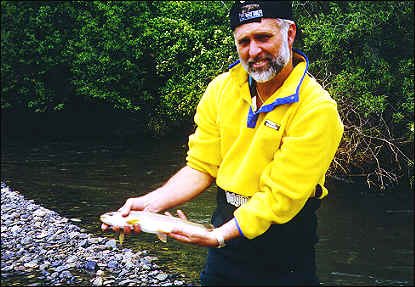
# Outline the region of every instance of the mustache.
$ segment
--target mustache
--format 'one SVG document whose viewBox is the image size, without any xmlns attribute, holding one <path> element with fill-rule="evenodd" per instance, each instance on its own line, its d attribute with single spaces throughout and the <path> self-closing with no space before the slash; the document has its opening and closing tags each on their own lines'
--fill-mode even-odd
<svg viewBox="0 0 415 287">
<path fill-rule="evenodd" d="M 248 60 L 247 63 L 250 67 L 251 66 L 255 63 L 263 60 L 267 60 L 267 61 L 271 62 L 273 61 L 273 57 L 269 56 L 260 56 L 262 57 L 257 57 L 253 59 Z"/>
</svg>

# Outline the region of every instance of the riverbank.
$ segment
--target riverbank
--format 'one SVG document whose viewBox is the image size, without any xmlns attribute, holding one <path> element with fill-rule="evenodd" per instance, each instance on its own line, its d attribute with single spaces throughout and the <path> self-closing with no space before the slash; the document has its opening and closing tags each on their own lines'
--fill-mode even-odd
<svg viewBox="0 0 415 287">
<path fill-rule="evenodd" d="M 38 278 L 31 286 L 50 285 L 85 285 L 101 286 L 116 285 L 133 286 L 142 285 L 165 286 L 180 286 L 189 283 L 181 274 L 168 274 L 154 262 L 158 259 L 145 250 L 136 252 L 122 247 L 115 239 L 109 239 L 101 237 L 95 237 L 56 212 L 45 208 L 37 204 L 32 200 L 27 200 L 22 195 L 8 187 L 2 181 L 1 190 L 1 285 L 8 285 L 6 281 L 10 283 L 14 276 L 25 276 L 29 278 Z"/>
</svg>

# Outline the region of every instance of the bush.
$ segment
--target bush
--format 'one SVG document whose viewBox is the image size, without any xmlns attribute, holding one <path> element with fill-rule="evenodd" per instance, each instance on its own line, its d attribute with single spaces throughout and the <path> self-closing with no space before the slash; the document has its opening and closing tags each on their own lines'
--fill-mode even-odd
<svg viewBox="0 0 415 287">
<path fill-rule="evenodd" d="M 365 175 L 368 184 L 384 188 L 389 182 L 396 182 L 404 173 L 413 178 L 413 161 L 414 67 L 413 63 L 414 33 L 413 2 L 376 2 L 352 1 L 350 2 L 298 2 L 296 6 L 299 24 L 302 28 L 304 36 L 304 50 L 311 59 L 316 59 L 310 66 L 311 71 L 330 92 L 339 104 L 340 113 L 345 125 L 345 134 L 336 159 L 335 170 L 344 173 Z"/>
<path fill-rule="evenodd" d="M 232 1 L 158 1 L 152 2 L 130 1 L 113 2 L 89 1 L 18 1 L 1 1 L 1 76 L 2 82 L 1 105 L 2 111 L 29 110 L 38 112 L 100 110 L 109 106 L 115 110 L 128 111 L 153 134 L 162 134 L 178 126 L 191 125 L 196 106 L 208 83 L 238 58 L 227 17 Z M 384 187 L 391 182 L 395 182 L 404 174 L 413 179 L 414 104 L 413 15 L 413 2 L 375 2 L 359 1 L 337 2 L 295 1 L 293 5 L 297 24 L 304 36 L 294 44 L 306 53 L 311 62 L 310 71 L 338 102 L 340 114 L 345 124 L 345 133 L 330 174 L 365 175 L 368 184 Z"/>
</svg>

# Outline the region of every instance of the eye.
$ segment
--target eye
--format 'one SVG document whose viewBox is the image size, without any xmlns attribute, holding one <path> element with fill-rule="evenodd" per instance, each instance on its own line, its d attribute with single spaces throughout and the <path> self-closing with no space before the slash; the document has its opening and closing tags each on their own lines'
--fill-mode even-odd
<svg viewBox="0 0 415 287">
<path fill-rule="evenodd" d="M 259 41 L 264 41 L 262 42 L 266 41 L 272 37 L 270 35 L 266 35 L 262 34 L 257 36 L 256 35 L 256 39 Z"/>
<path fill-rule="evenodd" d="M 250 44 L 249 43 L 249 39 L 242 39 L 238 41 L 238 44 L 242 46 Z"/>
</svg>

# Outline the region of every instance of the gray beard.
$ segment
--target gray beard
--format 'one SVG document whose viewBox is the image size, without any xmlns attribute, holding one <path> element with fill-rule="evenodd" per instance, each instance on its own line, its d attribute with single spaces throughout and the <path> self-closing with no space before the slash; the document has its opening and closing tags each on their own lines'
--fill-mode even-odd
<svg viewBox="0 0 415 287">
<path fill-rule="evenodd" d="M 284 41 L 278 54 L 279 55 L 268 55 L 264 58 L 269 61 L 269 65 L 267 67 L 258 69 L 254 68 L 253 65 L 256 62 L 262 59 L 258 57 L 252 60 L 247 63 L 240 59 L 241 64 L 251 77 L 257 82 L 262 83 L 266 82 L 270 80 L 280 73 L 287 64 L 290 58 L 290 54 L 288 45 L 288 41 Z"/>
</svg>

